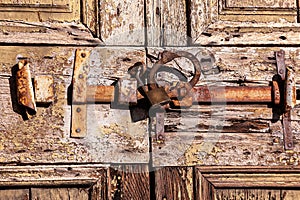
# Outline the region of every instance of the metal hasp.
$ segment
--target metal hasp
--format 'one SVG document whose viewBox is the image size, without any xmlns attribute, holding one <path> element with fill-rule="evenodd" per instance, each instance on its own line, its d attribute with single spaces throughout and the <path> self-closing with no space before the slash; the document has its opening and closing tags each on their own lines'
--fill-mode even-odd
<svg viewBox="0 0 300 200">
<path fill-rule="evenodd" d="M 22 113 L 26 115 L 24 119 L 28 119 L 35 115 L 37 111 L 37 107 L 41 105 L 42 106 L 46 106 L 51 104 L 54 100 L 54 94 L 53 85 L 54 81 L 52 75 L 36 75 L 33 79 L 30 69 L 30 65 L 29 61 L 25 60 L 18 61 L 17 69 L 15 74 L 16 84 L 16 92 L 18 104 L 24 109 L 25 113 Z"/>
<path fill-rule="evenodd" d="M 285 51 L 281 50 L 275 53 L 277 66 L 277 72 L 281 79 L 281 80 L 278 81 L 281 83 L 281 89 L 284 93 L 283 98 L 284 102 L 281 104 L 282 106 L 283 113 L 282 118 L 283 130 L 284 142 L 284 146 L 285 150 L 292 150 L 294 147 L 293 139 L 293 135 L 291 125 L 291 114 L 292 110 L 296 104 L 296 88 L 294 75 L 293 70 L 292 68 L 286 67 L 285 62 Z"/>
<path fill-rule="evenodd" d="M 178 108 L 182 109 L 197 104 L 215 102 L 238 103 L 260 103 L 269 104 L 280 109 L 282 114 L 282 119 L 284 139 L 284 148 L 287 150 L 292 150 L 294 146 L 293 141 L 293 136 L 291 128 L 291 112 L 296 104 L 296 91 L 294 73 L 292 69 L 285 66 L 284 55 L 286 54 L 282 50 L 275 53 L 277 65 L 277 79 L 272 80 L 268 86 L 233 86 L 219 87 L 197 86 L 196 85 L 201 75 L 201 64 L 197 58 L 191 53 L 182 51 L 175 52 L 165 51 L 161 53 L 161 57 L 154 65 L 148 74 L 142 71 L 144 65 L 140 61 L 128 69 L 128 74 L 123 78 L 119 79 L 115 86 L 87 86 L 87 76 L 89 67 L 86 61 L 89 56 L 89 51 L 81 50 L 77 50 L 75 60 L 73 77 L 72 112 L 72 124 L 71 137 L 85 137 L 87 128 L 86 122 L 87 110 L 87 103 L 111 103 L 116 100 L 118 104 L 136 105 L 139 101 L 144 100 L 148 101 L 149 107 L 146 106 L 145 111 L 146 115 L 140 115 L 144 117 L 156 117 L 156 126 L 155 130 L 157 143 L 164 143 L 164 113 L 170 108 Z M 184 81 L 179 81 L 171 87 L 163 86 L 157 84 L 156 77 L 159 70 L 163 67 L 168 67 L 166 64 L 180 57 L 188 59 L 194 65 L 194 77 L 188 82 L 186 78 Z M 147 78 L 142 82 L 141 77 Z"/>
</svg>

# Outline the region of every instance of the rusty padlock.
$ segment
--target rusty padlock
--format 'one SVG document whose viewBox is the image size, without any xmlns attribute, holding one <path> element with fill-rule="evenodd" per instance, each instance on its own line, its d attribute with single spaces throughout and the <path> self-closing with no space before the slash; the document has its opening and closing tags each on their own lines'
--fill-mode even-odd
<svg viewBox="0 0 300 200">
<path fill-rule="evenodd" d="M 140 74 L 138 71 L 136 74 L 136 78 L 138 82 L 143 94 L 148 100 L 152 107 L 160 107 L 169 103 L 171 100 L 167 93 L 163 87 L 160 87 L 153 83 L 149 84 L 151 85 L 148 89 L 148 86 L 145 86 L 140 78 Z"/>
<path fill-rule="evenodd" d="M 200 78 L 201 72 L 201 66 L 199 60 L 192 54 L 188 52 L 182 51 L 178 51 L 175 53 L 168 51 L 164 51 L 161 55 L 161 59 L 154 65 L 149 74 L 149 79 L 150 83 L 154 83 L 154 84 L 150 84 L 155 86 L 155 79 L 155 75 L 162 66 L 167 63 L 175 59 L 175 58 L 184 57 L 190 60 L 192 63 L 194 67 L 194 75 L 192 79 L 188 82 L 178 82 L 176 86 L 168 92 L 164 91 L 170 96 L 176 99 L 172 99 L 173 106 L 178 107 L 189 107 L 193 104 L 193 99 L 191 94 L 192 88 L 196 85 Z"/>
</svg>

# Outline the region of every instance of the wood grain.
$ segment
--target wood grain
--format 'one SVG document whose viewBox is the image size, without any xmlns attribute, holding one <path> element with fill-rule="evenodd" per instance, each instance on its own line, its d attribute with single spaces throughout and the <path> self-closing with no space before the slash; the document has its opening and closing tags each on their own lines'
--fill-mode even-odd
<svg viewBox="0 0 300 200">
<path fill-rule="evenodd" d="M 299 190 L 281 190 L 281 198 L 284 200 L 294 200 L 298 198 L 299 198 L 300 192 Z"/>
<path fill-rule="evenodd" d="M 36 1 L 31 0 L 11 1 L 7 1 L 3 0 L 5 1 L 1 1 L 0 7 L 1 11 L 0 20 L 17 20 L 30 22 L 53 21 L 77 21 L 77 23 L 80 19 L 80 4 L 78 0 L 74 1 L 66 0 L 63 1 L 59 0 L 47 1 L 49 0 L 43 0 L 36 4 Z"/>
<path fill-rule="evenodd" d="M 66 200 L 79 200 L 77 199 L 84 200 L 89 200 L 89 193 L 87 189 L 81 188 L 32 188 L 31 190 L 31 194 L 32 200 L 51 200 L 55 199 Z"/>
<path fill-rule="evenodd" d="M 166 167 L 162 168 L 157 168 L 154 173 L 155 173 L 155 193 L 156 199 L 172 199 L 176 200 L 183 199 L 190 199 L 190 200 L 194 199 L 193 194 L 193 187 L 194 183 L 193 178 L 193 168 L 189 167 Z"/>
<path fill-rule="evenodd" d="M 103 42 L 107 45 L 120 45 L 139 46 L 144 45 L 145 41 L 144 18 L 144 5 L 142 0 L 127 1 L 121 0 L 116 1 L 107 1 L 101 2 L 99 9 L 100 9 L 100 37 Z"/>
<path fill-rule="evenodd" d="M 203 32 L 199 31 L 204 29 L 201 29 L 200 25 L 195 26 L 194 31 L 196 35 L 194 36 L 196 44 L 215 46 L 225 45 L 228 46 L 239 46 L 244 45 L 251 46 L 255 46 L 262 45 L 260 46 L 275 45 L 275 44 L 280 45 L 291 46 L 299 44 L 299 38 L 297 37 L 299 34 L 299 24 L 293 23 L 282 24 L 277 22 L 264 24 L 265 23 L 258 23 L 254 24 L 250 23 L 226 22 L 227 23 L 220 21 L 213 24 L 208 25 Z"/>
<path fill-rule="evenodd" d="M 110 169 L 109 186 L 109 191 L 110 199 L 116 200 L 123 199 L 125 200 L 130 199 L 141 199 L 150 200 L 150 190 L 149 183 L 150 185 L 148 165 L 112 165 Z"/>
<path fill-rule="evenodd" d="M 1 189 L 0 192 L 0 200 L 13 200 L 17 199 L 24 200 L 29 200 L 29 189 Z"/>
<path fill-rule="evenodd" d="M 186 12 L 187 8 L 186 1 L 181 0 L 171 1 L 166 1 L 146 0 L 146 7 L 147 39 L 148 37 L 147 46 L 183 46 L 187 45 L 187 28 L 188 24 L 187 23 Z"/>
<path fill-rule="evenodd" d="M 100 40 L 93 37 L 89 30 L 82 24 L 70 23 L 59 23 L 55 22 L 51 23 L 47 22 L 23 22 L 13 21 L 9 22 L 3 21 L 5 22 L 0 22 L 0 44 L 36 44 L 43 45 L 41 44 L 69 45 L 80 46 L 85 45 L 90 46 L 94 46 L 102 44 Z"/>
<path fill-rule="evenodd" d="M 216 193 L 214 200 L 232 199 L 239 200 L 244 200 L 242 199 L 251 200 L 259 199 L 262 200 L 270 200 L 268 199 L 276 200 L 280 200 L 280 190 L 274 190 L 254 189 L 237 189 L 239 190 L 233 189 L 218 189 L 217 188 Z"/>
</svg>

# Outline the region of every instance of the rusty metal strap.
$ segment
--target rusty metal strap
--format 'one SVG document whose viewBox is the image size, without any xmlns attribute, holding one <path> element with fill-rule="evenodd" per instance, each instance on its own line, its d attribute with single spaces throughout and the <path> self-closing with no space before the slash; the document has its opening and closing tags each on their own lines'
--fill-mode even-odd
<svg viewBox="0 0 300 200">
<path fill-rule="evenodd" d="M 74 67 L 73 78 L 72 85 L 73 83 L 72 105 L 72 114 L 71 137 L 81 138 L 86 136 L 87 132 L 87 107 L 86 103 L 87 99 L 87 78 L 89 70 L 89 67 L 86 61 L 90 54 L 90 52 L 85 50 L 76 50 Z"/>
</svg>

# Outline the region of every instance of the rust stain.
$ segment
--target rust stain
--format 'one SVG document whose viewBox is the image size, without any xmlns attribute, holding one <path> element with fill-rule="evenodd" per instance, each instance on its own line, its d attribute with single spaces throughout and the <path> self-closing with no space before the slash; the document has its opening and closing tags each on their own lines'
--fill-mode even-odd
<svg viewBox="0 0 300 200">
<path fill-rule="evenodd" d="M 32 85 L 30 69 L 29 64 L 27 61 L 23 60 L 21 61 L 19 61 L 18 66 L 19 70 L 18 70 L 16 75 L 17 87 L 17 92 L 18 100 L 19 104 L 24 106 L 32 111 L 36 112 L 36 107 L 34 98 L 33 85 Z"/>
</svg>

